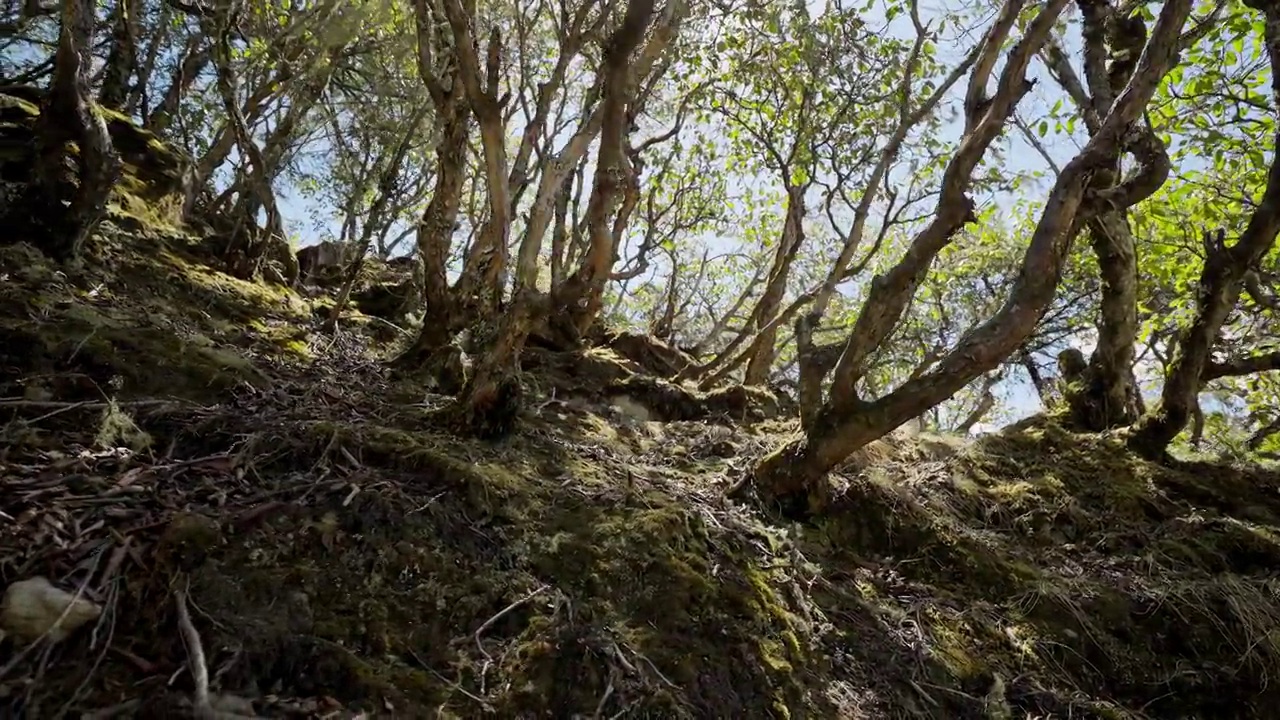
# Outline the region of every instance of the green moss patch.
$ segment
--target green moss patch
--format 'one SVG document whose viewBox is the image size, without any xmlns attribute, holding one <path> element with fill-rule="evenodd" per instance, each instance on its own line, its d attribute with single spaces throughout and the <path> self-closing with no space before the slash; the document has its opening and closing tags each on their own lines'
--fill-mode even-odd
<svg viewBox="0 0 1280 720">
<path fill-rule="evenodd" d="M 188 593 L 217 691 L 246 697 L 266 717 L 315 717 L 335 712 L 401 717 L 1099 718 L 1262 717 L 1280 697 L 1271 677 L 1280 664 L 1280 607 L 1273 571 L 1280 559 L 1280 479 L 1274 473 L 1206 464 L 1155 465 L 1132 457 L 1117 440 L 1073 434 L 1044 417 L 977 440 L 905 436 L 868 448 L 834 476 L 829 512 L 805 525 L 780 526 L 764 513 L 723 500 L 724 489 L 797 429 L 772 394 L 739 388 L 704 393 L 646 375 L 644 365 L 681 360 L 659 346 L 557 352 L 529 349 L 524 368 L 528 402 L 515 435 L 496 443 L 457 438 L 438 420 L 446 400 L 408 373 L 390 380 L 380 360 L 387 352 L 356 322 L 329 336 L 313 330 L 326 304 L 278 287 L 237 280 L 209 266 L 207 244 L 139 213 L 137 223 L 104 224 L 83 266 L 59 268 L 22 243 L 0 248 L 0 392 L 4 405 L 0 481 L 13 522 L 0 525 L 0 572 L 5 583 L 40 571 L 67 585 L 92 566 L 110 625 L 68 640 L 22 702 L 27 716 L 51 714 L 72 695 L 75 714 L 121 703 L 191 695 L 173 601 L 177 589 Z M 185 403 L 147 405 L 173 396 Z"/>
</svg>

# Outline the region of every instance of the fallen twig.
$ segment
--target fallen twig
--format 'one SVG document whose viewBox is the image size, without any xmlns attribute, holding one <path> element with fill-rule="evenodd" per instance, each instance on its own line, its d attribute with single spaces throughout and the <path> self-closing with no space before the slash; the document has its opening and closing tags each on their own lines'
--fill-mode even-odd
<svg viewBox="0 0 1280 720">
<path fill-rule="evenodd" d="M 209 710 L 208 671 L 203 649 L 199 635 L 191 620 L 184 591 L 178 590 L 176 596 L 179 630 L 188 655 L 188 661 L 194 684 L 194 704 L 197 710 Z"/>
<path fill-rule="evenodd" d="M 235 713 L 222 712 L 213 708 L 210 701 L 208 668 L 199 634 L 191 620 L 184 591 L 177 591 L 176 596 L 179 630 L 188 654 L 188 662 L 194 685 L 193 712 L 198 720 L 230 720 L 257 716 L 246 716 Z"/>
<path fill-rule="evenodd" d="M 492 659 L 490 655 L 485 650 L 481 642 L 481 637 L 484 632 L 501 618 L 518 607 L 528 602 L 538 595 L 550 588 L 550 585 L 543 585 L 525 596 L 515 601 L 484 622 L 474 633 L 474 637 L 477 647 L 483 656 L 488 660 Z"/>
</svg>

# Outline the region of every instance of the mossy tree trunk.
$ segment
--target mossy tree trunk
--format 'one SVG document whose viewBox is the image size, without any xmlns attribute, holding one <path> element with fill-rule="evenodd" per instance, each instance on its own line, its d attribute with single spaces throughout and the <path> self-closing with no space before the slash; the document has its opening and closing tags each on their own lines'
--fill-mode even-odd
<svg viewBox="0 0 1280 720">
<path fill-rule="evenodd" d="M 1243 233 L 1233 245 L 1227 247 L 1225 232 L 1204 233 L 1205 263 L 1199 279 L 1199 291 L 1196 301 L 1197 312 L 1191 323 L 1179 332 L 1171 363 L 1167 371 L 1159 405 L 1139 421 L 1129 439 L 1130 447 L 1149 457 L 1163 457 L 1172 442 L 1185 427 L 1197 406 L 1199 393 L 1211 368 L 1211 353 L 1223 324 L 1237 303 L 1247 274 L 1275 245 L 1280 229 L 1280 136 L 1272 147 L 1273 157 L 1262 197 L 1253 209 Z M 1261 0 L 1246 0 L 1245 4 L 1263 14 L 1265 43 L 1272 71 L 1272 112 L 1280 116 L 1280 6 Z"/>
<path fill-rule="evenodd" d="M 1049 0 L 1026 26 L 1022 39 L 1010 49 L 991 98 L 985 93 L 1000 54 L 1023 6 L 1018 0 L 1010 0 L 1001 9 L 986 37 L 970 78 L 964 136 L 946 168 L 934 218 L 914 237 L 901 262 L 872 282 L 868 297 L 837 365 L 829 398 L 813 416 L 803 436 L 757 466 L 751 483 L 762 497 L 800 511 L 811 510 L 825 474 L 854 452 L 947 399 L 981 375 L 992 370 L 1023 345 L 1051 304 L 1073 240 L 1085 222 L 1107 207 L 1108 193 L 1085 199 L 1095 172 L 1114 159 L 1132 123 L 1139 118 L 1159 83 L 1176 61 L 1179 32 L 1191 10 L 1191 0 L 1166 1 L 1131 82 L 1087 144 L 1060 172 L 1043 209 L 1006 302 L 990 319 L 970 331 L 933 368 L 872 402 L 861 398 L 856 384 L 864 375 L 869 361 L 900 320 L 901 314 L 932 262 L 953 235 L 971 216 L 967 192 L 972 174 L 991 143 L 999 135 L 1030 86 L 1024 77 L 1028 66 L 1046 42 L 1067 0 Z M 1114 190 L 1127 198 L 1155 192 L 1150 179 L 1141 173 Z"/>
<path fill-rule="evenodd" d="M 37 125 L 37 165 L 27 204 L 35 221 L 42 224 L 42 248 L 52 257 L 67 261 L 80 256 L 84 243 L 104 216 L 111 190 L 121 171 L 121 162 L 113 146 L 105 121 L 91 104 L 89 86 L 96 4 L 90 0 L 62 0 L 60 7 L 60 26 L 53 81 L 43 105 Z M 69 175 L 70 166 L 76 170 Z"/>
</svg>

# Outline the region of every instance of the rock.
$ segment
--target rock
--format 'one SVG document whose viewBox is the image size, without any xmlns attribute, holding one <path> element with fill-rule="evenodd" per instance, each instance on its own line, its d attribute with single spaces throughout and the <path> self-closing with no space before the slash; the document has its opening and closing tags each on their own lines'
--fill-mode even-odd
<svg viewBox="0 0 1280 720">
<path fill-rule="evenodd" d="M 32 578 L 12 583 L 6 590 L 0 608 L 0 636 L 12 636 L 17 643 L 27 644 L 43 636 L 53 643 L 62 641 L 81 626 L 100 617 L 102 610 L 97 604 L 56 587 L 45 577 L 37 576 Z"/>
</svg>

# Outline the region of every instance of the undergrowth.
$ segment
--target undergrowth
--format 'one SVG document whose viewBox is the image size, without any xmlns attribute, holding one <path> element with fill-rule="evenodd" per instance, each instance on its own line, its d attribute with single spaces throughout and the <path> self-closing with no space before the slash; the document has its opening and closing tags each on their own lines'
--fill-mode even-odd
<svg viewBox="0 0 1280 720">
<path fill-rule="evenodd" d="M 528 352 L 524 382 L 532 391 L 516 435 L 499 443 L 460 439 L 434 421 L 446 398 L 384 368 L 396 348 L 365 334 L 357 312 L 333 335 L 316 332 L 313 317 L 326 300 L 231 278 L 200 260 L 197 240 L 171 230 L 132 231 L 112 223 L 94 240 L 92 261 L 60 270 L 23 243 L 0 248 L 0 493 L 0 579 L 5 585 L 40 573 L 105 607 L 98 625 L 41 654 L 1 665 L 0 700 L 10 717 L 121 707 L 136 716 L 171 717 L 192 690 L 173 597 L 189 596 L 216 691 L 251 700 L 260 715 L 275 717 L 450 717 L 1101 718 L 1264 717 L 1280 698 L 1272 677 L 1280 667 L 1280 477 L 1262 470 L 1205 463 L 1151 464 L 1106 437 L 1075 435 L 1044 417 L 974 440 L 905 435 L 869 448 L 835 475 L 831 509 L 812 523 L 791 525 L 723 498 L 723 490 L 796 428 L 781 408 L 742 390 L 700 393 L 646 376 L 636 360 L 602 347 L 578 353 Z"/>
</svg>

